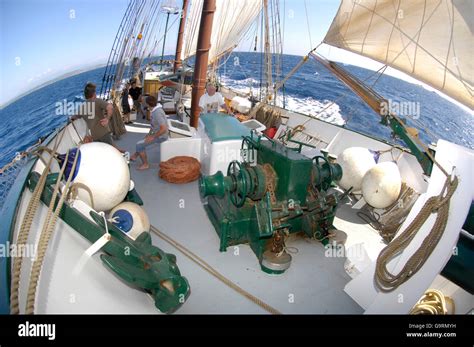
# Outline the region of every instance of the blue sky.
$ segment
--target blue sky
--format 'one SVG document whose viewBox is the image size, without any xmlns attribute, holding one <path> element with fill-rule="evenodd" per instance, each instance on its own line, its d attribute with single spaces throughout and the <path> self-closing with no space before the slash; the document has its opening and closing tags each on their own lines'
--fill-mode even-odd
<svg viewBox="0 0 474 347">
<path fill-rule="evenodd" d="M 0 58 L 0 106 L 16 96 L 52 79 L 79 68 L 91 67 L 106 62 L 117 30 L 129 0 L 0 0 L 0 45 L 1 49 Z M 310 51 L 310 46 L 304 0 L 286 0 L 281 2 L 281 10 L 285 17 L 285 53 L 302 55 Z M 335 14 L 339 5 L 339 0 L 306 0 L 310 20 L 312 44 L 314 46 L 321 41 Z M 166 53 L 172 54 L 174 50 L 177 24 L 171 31 L 166 47 Z M 239 46 L 239 50 L 249 50 L 251 43 L 244 42 Z M 177 5 L 181 6 L 181 0 L 176 0 Z"/>
</svg>

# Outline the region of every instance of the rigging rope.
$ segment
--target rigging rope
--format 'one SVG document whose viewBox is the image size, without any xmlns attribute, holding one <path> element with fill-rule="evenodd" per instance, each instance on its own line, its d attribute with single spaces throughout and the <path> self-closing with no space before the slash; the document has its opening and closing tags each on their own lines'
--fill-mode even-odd
<svg viewBox="0 0 474 347">
<path fill-rule="evenodd" d="M 33 192 L 27 207 L 21 224 L 16 243 L 20 249 L 27 243 L 30 232 L 31 226 L 39 206 L 41 196 L 45 186 L 47 175 L 49 174 L 54 157 L 52 154 L 40 178 Z M 19 286 L 23 256 L 23 252 L 19 252 L 19 256 L 15 258 L 13 264 L 11 284 L 10 303 L 10 308 L 11 314 L 19 314 Z M 64 128 L 60 138 L 57 136 L 53 148 L 54 152 L 57 150 L 61 142 L 65 132 Z"/>
<path fill-rule="evenodd" d="M 305 10 L 306 18 L 308 33 L 309 38 L 310 48 L 313 47 L 311 35 L 311 32 L 309 19 L 307 5 L 306 0 L 304 0 L 304 4 Z"/>
<path fill-rule="evenodd" d="M 267 304 L 260 299 L 254 296 L 221 274 L 217 271 L 210 265 L 197 255 L 167 235 L 163 233 L 158 229 L 152 225 L 149 230 L 178 250 L 184 255 L 200 267 L 223 283 L 238 293 L 242 295 L 259 306 L 263 309 L 272 314 L 281 314 L 278 310 Z"/>
<path fill-rule="evenodd" d="M 112 62 L 115 56 L 112 56 L 112 53 L 116 51 L 117 46 L 119 43 L 121 34 L 124 28 L 124 25 L 127 21 L 127 19 L 130 14 L 130 9 L 132 6 L 133 1 L 130 1 L 125 12 L 120 24 L 111 49 L 109 55 L 107 63 L 102 80 L 101 87 L 100 86 L 99 96 L 102 96 L 103 91 L 105 92 L 107 91 L 103 88 L 106 87 L 106 81 L 109 76 L 108 73 L 109 71 L 112 67 Z"/>
<path fill-rule="evenodd" d="M 34 314 L 37 287 L 39 278 L 49 242 L 54 231 L 58 217 L 63 205 L 73 178 L 79 155 L 75 155 L 73 164 L 65 185 L 60 196 L 59 202 L 55 205 L 60 188 L 61 178 L 63 177 L 67 164 L 70 151 L 68 151 L 55 185 L 45 222 L 42 229 L 37 247 L 37 254 L 30 273 L 30 280 L 27 294 L 25 314 Z"/>
</svg>

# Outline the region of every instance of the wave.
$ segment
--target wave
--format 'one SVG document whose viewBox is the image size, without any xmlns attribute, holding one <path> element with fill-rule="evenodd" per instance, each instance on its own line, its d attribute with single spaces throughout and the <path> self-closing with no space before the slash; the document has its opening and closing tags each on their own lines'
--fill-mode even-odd
<svg viewBox="0 0 474 347">
<path fill-rule="evenodd" d="M 311 97 L 299 98 L 291 96 L 287 96 L 286 101 L 287 102 L 286 107 L 289 110 L 300 113 L 310 115 L 333 124 L 339 125 L 343 126 L 346 122 L 343 116 L 339 105 L 330 101 L 325 100 L 322 102 Z"/>
<path fill-rule="evenodd" d="M 331 104 L 329 100 L 320 101 L 311 97 L 298 97 L 293 94 L 287 94 L 285 97 L 285 108 L 291 111 L 313 116 L 322 120 L 339 125 L 344 125 L 346 122 L 341 113 L 340 107 L 335 103 Z M 222 83 L 236 91 L 246 94 L 252 93 L 258 97 L 259 95 L 259 81 L 253 78 L 248 78 L 241 80 L 235 80 L 225 76 L 220 79 Z M 278 106 L 283 107 L 283 97 L 280 95 L 277 101 Z"/>
</svg>

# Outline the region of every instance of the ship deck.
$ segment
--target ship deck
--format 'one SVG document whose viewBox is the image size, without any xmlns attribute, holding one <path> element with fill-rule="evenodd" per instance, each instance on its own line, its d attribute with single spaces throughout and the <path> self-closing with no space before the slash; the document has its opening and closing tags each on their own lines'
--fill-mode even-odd
<svg viewBox="0 0 474 347">
<path fill-rule="evenodd" d="M 197 182 L 181 185 L 169 184 L 158 177 L 159 161 L 159 147 L 155 146 L 147 151 L 151 169 L 144 171 L 137 170 L 140 160 L 131 164 L 131 175 L 137 190 L 144 202 L 144 207 L 148 214 L 151 224 L 199 256 L 225 277 L 274 308 L 283 313 L 359 314 L 363 312 L 362 308 L 344 292 L 344 287 L 351 278 L 344 270 L 345 257 L 338 256 L 330 257 L 326 256 L 324 247 L 320 242 L 301 236 L 290 237 L 286 245 L 297 250 L 293 257 L 291 266 L 283 275 L 270 275 L 261 271 L 257 258 L 247 244 L 227 248 L 227 252 L 219 252 L 219 238 L 207 216 L 201 201 Z M 178 313 L 267 313 L 262 308 L 224 284 L 156 235 L 152 233 L 153 243 L 164 250 L 177 256 L 180 271 L 189 281 L 191 288 L 191 294 L 186 303 L 179 309 Z M 347 246 L 363 242 L 381 246 L 380 238 L 376 232 L 356 216 L 356 212 L 349 203 L 340 207 L 334 225 L 348 234 Z M 143 138 L 149 129 L 147 124 L 137 121 L 132 125 L 127 126 L 127 133 L 115 144 L 133 154 L 135 143 Z"/>
</svg>

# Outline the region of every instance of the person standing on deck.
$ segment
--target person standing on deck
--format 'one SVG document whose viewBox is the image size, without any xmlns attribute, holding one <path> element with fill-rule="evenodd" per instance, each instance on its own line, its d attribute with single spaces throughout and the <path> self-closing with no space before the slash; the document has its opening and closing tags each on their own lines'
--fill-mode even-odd
<svg viewBox="0 0 474 347">
<path fill-rule="evenodd" d="M 144 119 L 144 115 L 141 111 L 140 102 L 139 100 L 142 93 L 142 89 L 141 88 L 137 86 L 136 81 L 132 81 L 131 86 L 130 90 L 129 88 L 129 93 L 132 97 L 134 105 L 134 107 L 137 113 L 137 119 L 139 116 L 141 112 Z"/>
<path fill-rule="evenodd" d="M 112 104 L 97 98 L 96 91 L 96 84 L 88 82 L 84 89 L 84 96 L 86 100 L 79 113 L 70 119 L 73 120 L 80 118 L 84 119 L 87 125 L 90 134 L 84 138 L 84 142 L 89 142 L 93 141 L 106 143 L 113 146 L 113 141 L 109 125 L 113 112 L 113 108 Z"/>
<path fill-rule="evenodd" d="M 122 92 L 122 97 L 121 101 L 123 113 L 124 120 L 125 124 L 131 124 L 134 123 L 130 121 L 130 111 L 131 113 L 129 102 L 129 93 L 130 85 L 131 84 L 127 83 L 124 88 Z"/>
<path fill-rule="evenodd" d="M 202 95 L 199 101 L 199 106 L 201 110 L 201 113 L 218 113 L 221 106 L 229 115 L 234 116 L 228 106 L 225 102 L 223 97 L 221 93 L 217 92 L 217 89 L 215 84 L 209 81 L 206 85 L 206 93 Z"/>
<path fill-rule="evenodd" d="M 166 115 L 162 108 L 158 103 L 156 98 L 153 96 L 148 96 L 146 99 L 146 103 L 148 106 L 151 118 L 151 127 L 150 131 L 147 136 L 136 144 L 136 151 L 129 160 L 134 161 L 139 157 L 140 157 L 143 163 L 137 170 L 144 170 L 149 169 L 149 164 L 146 152 L 147 147 L 166 141 L 168 138 L 168 131 L 167 120 Z"/>
</svg>

